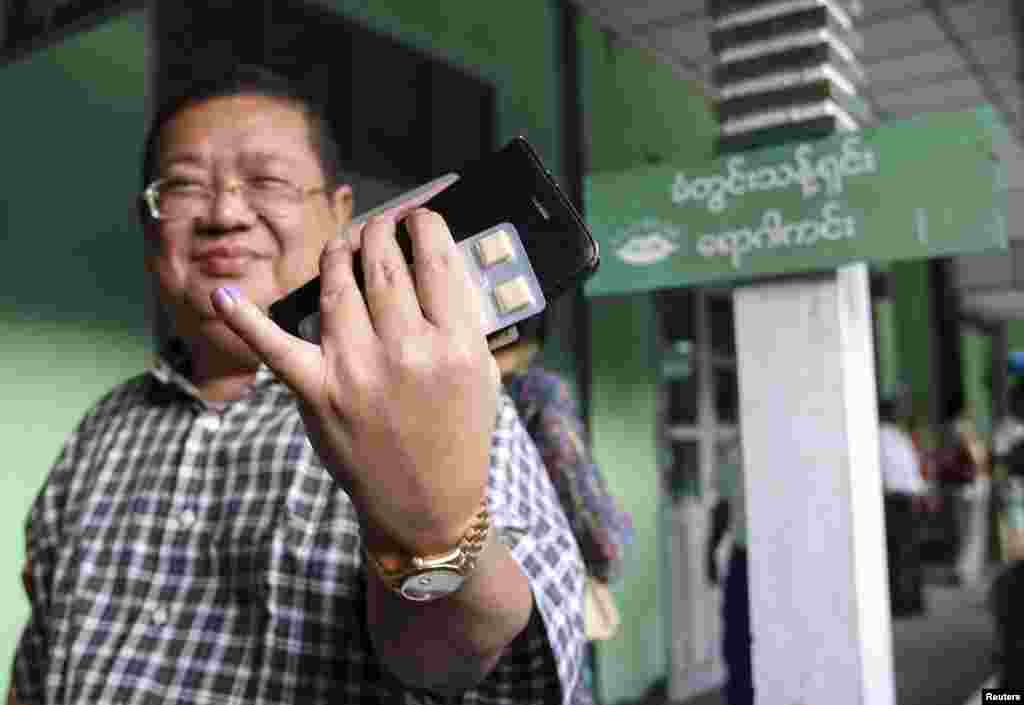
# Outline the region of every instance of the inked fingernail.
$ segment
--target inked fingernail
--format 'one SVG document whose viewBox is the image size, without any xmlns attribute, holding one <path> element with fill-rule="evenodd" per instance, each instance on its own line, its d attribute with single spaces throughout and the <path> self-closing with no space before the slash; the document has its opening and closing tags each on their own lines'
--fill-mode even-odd
<svg viewBox="0 0 1024 705">
<path fill-rule="evenodd" d="M 241 299 L 241 292 L 236 286 L 226 286 L 216 289 L 213 295 L 214 303 L 220 306 L 225 307 L 230 306 L 237 302 Z"/>
</svg>

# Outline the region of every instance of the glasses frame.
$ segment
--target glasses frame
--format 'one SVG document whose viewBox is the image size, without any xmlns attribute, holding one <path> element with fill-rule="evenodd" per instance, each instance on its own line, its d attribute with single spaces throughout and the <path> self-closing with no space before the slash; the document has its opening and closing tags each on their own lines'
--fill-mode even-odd
<svg viewBox="0 0 1024 705">
<path fill-rule="evenodd" d="M 140 196 L 148 208 L 150 216 L 154 221 L 164 222 L 187 219 L 187 216 L 169 218 L 161 216 L 158 204 L 158 195 L 161 184 L 169 180 L 167 176 L 156 179 L 145 188 Z M 255 212 L 266 215 L 264 210 L 255 206 L 245 194 L 246 183 L 242 183 L 227 189 L 216 189 L 209 187 L 203 187 L 215 197 L 221 191 L 239 191 L 246 206 Z M 298 197 L 294 205 L 299 205 L 303 203 L 311 196 L 321 193 L 327 194 L 328 187 L 326 184 L 314 187 L 303 188 L 289 182 L 296 190 Z"/>
</svg>

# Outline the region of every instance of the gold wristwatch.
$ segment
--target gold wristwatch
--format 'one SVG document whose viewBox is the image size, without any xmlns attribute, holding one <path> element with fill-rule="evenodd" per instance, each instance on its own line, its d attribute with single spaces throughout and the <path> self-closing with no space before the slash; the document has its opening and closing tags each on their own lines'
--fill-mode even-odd
<svg viewBox="0 0 1024 705">
<path fill-rule="evenodd" d="M 425 556 L 413 556 L 402 553 L 373 553 L 367 549 L 366 554 L 368 560 L 387 587 L 407 600 L 419 602 L 427 602 L 450 595 L 459 589 L 471 573 L 485 545 L 490 529 L 490 516 L 484 500 L 467 531 L 454 549 L 444 553 Z"/>
</svg>

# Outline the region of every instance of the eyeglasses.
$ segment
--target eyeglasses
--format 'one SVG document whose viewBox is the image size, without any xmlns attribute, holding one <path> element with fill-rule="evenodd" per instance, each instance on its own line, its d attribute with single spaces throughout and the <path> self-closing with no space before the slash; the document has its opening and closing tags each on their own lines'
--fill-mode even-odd
<svg viewBox="0 0 1024 705">
<path fill-rule="evenodd" d="M 326 192 L 326 186 L 304 188 L 282 179 L 262 177 L 252 178 L 226 188 L 217 189 L 199 181 L 172 177 L 155 180 L 145 189 L 142 195 L 152 217 L 157 220 L 169 220 L 195 218 L 207 214 L 218 192 L 238 191 L 251 209 L 263 215 L 278 216 L 289 214 L 309 196 Z"/>
</svg>

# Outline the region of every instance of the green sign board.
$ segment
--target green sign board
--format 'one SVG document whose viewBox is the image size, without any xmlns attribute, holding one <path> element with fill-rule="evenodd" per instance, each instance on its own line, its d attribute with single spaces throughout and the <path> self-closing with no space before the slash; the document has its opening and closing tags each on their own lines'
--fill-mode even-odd
<svg viewBox="0 0 1024 705">
<path fill-rule="evenodd" d="M 827 139 L 735 154 L 691 166 L 657 166 L 616 173 L 590 174 L 586 184 L 586 219 L 601 247 L 602 264 L 585 289 L 590 296 L 713 283 L 738 282 L 764 276 L 828 269 L 854 261 L 884 261 L 942 256 L 1008 246 L 1005 219 L 1006 192 L 1004 171 L 996 155 L 1000 141 L 1012 139 L 989 107 L 973 111 L 929 114 L 853 133 L 840 133 Z"/>
</svg>

